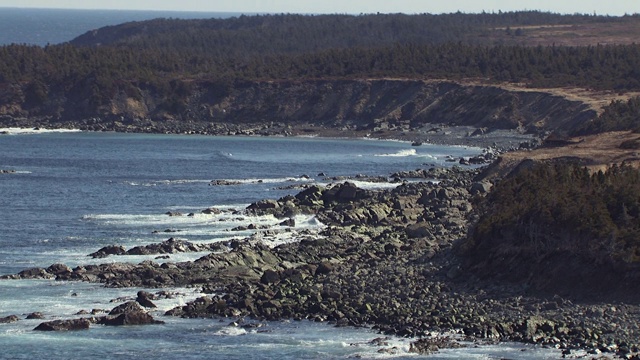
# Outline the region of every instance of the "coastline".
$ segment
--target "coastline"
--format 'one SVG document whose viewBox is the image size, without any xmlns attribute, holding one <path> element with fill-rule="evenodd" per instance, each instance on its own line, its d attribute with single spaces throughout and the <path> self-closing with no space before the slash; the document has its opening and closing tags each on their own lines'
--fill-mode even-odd
<svg viewBox="0 0 640 360">
<path fill-rule="evenodd" d="M 343 182 L 328 188 L 310 187 L 294 196 L 256 202 L 243 211 L 250 213 L 274 215 L 285 220 L 291 212 L 315 214 L 327 226 L 323 240 L 306 240 L 269 249 L 250 239 L 228 244 L 228 252 L 209 255 L 192 262 L 161 266 L 145 263 L 129 266 L 114 264 L 70 269 L 59 266 L 23 272 L 6 278 L 49 278 L 98 282 L 117 287 L 203 286 L 210 295 L 170 311 L 168 315 L 190 317 L 220 317 L 235 321 L 248 317 L 265 320 L 305 319 L 343 326 L 371 327 L 383 333 L 415 338 L 414 352 L 429 353 L 438 347 L 457 346 L 458 340 L 442 341 L 451 331 L 465 340 L 480 342 L 515 341 L 561 349 L 569 356 L 588 350 L 593 355 L 603 352 L 629 358 L 636 355 L 638 334 L 633 325 L 640 311 L 637 305 L 621 303 L 577 301 L 567 298 L 532 293 L 519 286 L 482 280 L 465 272 L 455 251 L 457 242 L 465 237 L 476 218 L 471 197 L 487 190 L 478 188 L 477 170 L 455 170 L 426 171 L 424 179 L 433 178 L 439 182 L 407 182 L 392 190 L 364 190 Z"/>
<path fill-rule="evenodd" d="M 207 125 L 208 129 L 204 131 L 202 124 L 191 123 L 179 128 L 168 129 L 156 128 L 152 129 L 131 125 L 120 127 L 116 125 L 106 128 L 97 128 L 78 122 L 56 124 L 25 120 L 14 123 L 15 126 L 0 128 L 0 136 L 21 133 L 64 132 L 74 132 L 81 131 L 188 135 L 227 136 L 267 136 L 282 137 L 352 139 L 384 140 L 405 142 L 411 144 L 428 144 L 454 146 L 466 146 L 482 148 L 493 148 L 501 152 L 523 149 L 531 149 L 541 144 L 542 140 L 536 135 L 524 133 L 514 130 L 492 129 L 479 129 L 469 126 L 455 126 L 443 124 L 429 124 L 421 129 L 403 130 L 354 130 L 336 129 L 310 124 L 285 125 L 280 124 L 270 127 L 263 127 L 259 124 L 248 124 L 236 125 L 232 128 L 215 123 Z"/>
</svg>

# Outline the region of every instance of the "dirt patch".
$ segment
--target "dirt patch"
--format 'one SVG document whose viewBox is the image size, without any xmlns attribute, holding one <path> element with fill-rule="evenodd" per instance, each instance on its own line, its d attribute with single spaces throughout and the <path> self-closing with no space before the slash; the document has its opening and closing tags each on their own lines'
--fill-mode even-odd
<svg viewBox="0 0 640 360">
<path fill-rule="evenodd" d="M 625 132 L 612 132 L 589 136 L 580 137 L 569 139 L 570 145 L 557 147 L 544 147 L 529 151 L 519 151 L 503 154 L 503 158 L 507 163 L 518 162 L 525 159 L 540 160 L 545 160 L 563 158 L 572 158 L 579 160 L 590 168 L 596 171 L 607 167 L 613 164 L 619 164 L 626 163 L 640 168 L 640 150 L 636 149 L 629 149 L 621 148 L 622 143 L 635 140 L 640 138 L 640 134 L 627 131 Z"/>
</svg>

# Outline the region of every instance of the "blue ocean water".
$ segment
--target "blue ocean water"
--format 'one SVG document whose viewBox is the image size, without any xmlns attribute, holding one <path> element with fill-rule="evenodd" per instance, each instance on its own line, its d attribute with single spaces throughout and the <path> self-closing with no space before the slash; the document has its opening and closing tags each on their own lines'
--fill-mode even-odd
<svg viewBox="0 0 640 360">
<path fill-rule="evenodd" d="M 121 10 L 85 10 L 63 9 L 37 9 L 0 7 L 0 45 L 15 44 L 26 44 L 44 46 L 48 44 L 57 44 L 69 41 L 85 32 L 106 26 L 116 25 L 127 22 L 148 20 L 158 18 L 196 19 L 207 18 L 225 18 L 242 15 L 238 13 L 212 12 L 143 11 Z"/>
<path fill-rule="evenodd" d="M 379 175 L 421 167 L 426 163 L 447 166 L 446 157 L 473 156 L 481 151 L 476 148 L 433 146 L 411 147 L 409 143 L 386 141 L 302 138 L 221 137 L 70 132 L 0 135 L 0 169 L 17 170 L 14 174 L 0 174 L 0 274 L 11 274 L 30 267 L 62 263 L 72 266 L 97 262 L 86 255 L 106 245 L 119 244 L 129 247 L 167 240 L 168 234 L 153 232 L 169 228 L 179 232 L 169 235 L 195 242 L 222 241 L 233 237 L 251 235 L 233 233 L 228 230 L 243 223 L 259 222 L 278 228 L 276 219 L 200 214 L 199 210 L 211 207 L 241 209 L 250 202 L 265 198 L 276 198 L 299 191 L 285 187 L 313 183 L 326 183 L 320 172 L 328 176 Z M 0 281 L 0 317 L 17 314 L 22 320 L 11 324 L 0 324 L 0 357 L 8 359 L 37 358 L 68 359 L 100 356 L 109 359 L 139 358 L 172 359 L 178 357 L 197 359 L 216 357 L 228 359 L 390 357 L 379 353 L 380 347 L 366 344 L 380 335 L 364 329 L 334 328 L 329 325 L 304 322 L 271 322 L 259 331 L 226 326 L 232 320 L 162 318 L 162 312 L 198 296 L 199 289 L 168 289 L 177 294 L 173 299 L 159 301 L 157 316 L 168 323 L 156 326 L 115 328 L 92 327 L 89 331 L 46 334 L 31 331 L 42 320 L 25 320 L 25 314 L 40 311 L 47 319 L 74 318 L 79 310 L 109 309 L 116 305 L 109 300 L 134 296 L 139 289 L 106 289 L 97 284 L 35 280 Z M 470 357 L 475 358 L 527 357 L 531 359 L 558 356 L 556 352 L 517 345 L 501 345 L 443 352 L 434 358 Z M 395 358 L 416 357 L 408 354 L 409 339 L 391 339 L 389 348 L 395 347 Z M 311 218 L 297 220 L 296 229 L 311 229 L 321 226 Z M 237 185 L 209 186 L 210 180 L 237 180 Z M 167 216 L 166 211 L 195 212 L 197 216 Z M 182 261 L 195 254 L 154 261 Z M 117 260 L 138 262 L 151 259 L 133 257 Z M 363 187 L 392 186 L 360 182 Z"/>
</svg>

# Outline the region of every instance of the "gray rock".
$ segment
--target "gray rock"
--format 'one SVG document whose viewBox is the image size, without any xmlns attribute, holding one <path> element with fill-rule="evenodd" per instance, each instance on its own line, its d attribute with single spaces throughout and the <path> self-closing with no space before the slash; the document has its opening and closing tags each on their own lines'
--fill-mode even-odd
<svg viewBox="0 0 640 360">
<path fill-rule="evenodd" d="M 11 323 L 19 321 L 19 317 L 15 315 L 12 315 L 1 318 L 0 319 L 0 324 L 4 324 Z"/>
<path fill-rule="evenodd" d="M 151 301 L 153 299 L 153 295 L 145 291 L 139 291 L 137 294 L 136 302 L 142 306 L 148 308 L 154 308 L 158 307 Z"/>
<path fill-rule="evenodd" d="M 89 329 L 91 322 L 90 320 L 82 318 L 83 319 L 61 320 L 56 320 L 39 324 L 33 331 L 66 331 L 85 330 Z"/>
<path fill-rule="evenodd" d="M 482 182 L 477 182 L 473 183 L 470 189 L 471 194 L 473 195 L 480 194 L 484 194 L 488 193 L 491 189 L 493 185 L 490 182 L 486 181 L 480 181 Z"/>
<path fill-rule="evenodd" d="M 44 319 L 44 315 L 40 312 L 35 312 L 27 315 L 26 319 Z"/>
</svg>

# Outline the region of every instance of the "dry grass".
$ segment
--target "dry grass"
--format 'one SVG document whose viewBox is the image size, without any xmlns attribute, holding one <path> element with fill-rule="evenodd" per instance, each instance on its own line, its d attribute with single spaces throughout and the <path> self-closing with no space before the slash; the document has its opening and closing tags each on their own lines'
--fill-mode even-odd
<svg viewBox="0 0 640 360">
<path fill-rule="evenodd" d="M 571 46 L 579 46 L 621 44 L 630 44 L 637 43 L 640 38 L 640 19 L 628 18 L 621 21 L 571 25 L 542 25 L 515 27 L 511 29 L 511 35 L 507 34 L 505 27 L 492 29 L 491 35 L 495 42 L 500 42 L 510 44 L 518 44 L 530 46 L 544 45 Z M 517 28 L 522 29 L 522 36 L 517 36 L 513 35 Z"/>
<path fill-rule="evenodd" d="M 571 139 L 572 144 L 566 146 L 556 147 L 544 147 L 529 151 L 520 151 L 503 154 L 503 158 L 506 163 L 517 163 L 524 159 L 541 160 L 547 160 L 568 157 L 582 160 L 591 169 L 597 171 L 605 168 L 613 164 L 619 164 L 626 163 L 636 167 L 640 168 L 640 150 L 636 149 L 623 149 L 619 147 L 624 141 L 640 139 L 640 134 L 630 132 L 630 130 L 625 132 L 612 132 L 576 138 Z"/>
</svg>

